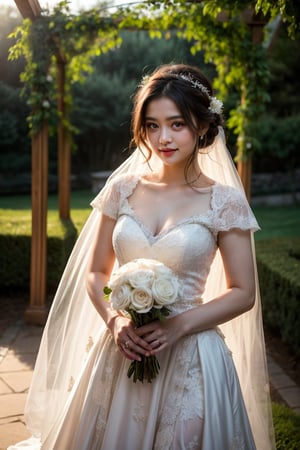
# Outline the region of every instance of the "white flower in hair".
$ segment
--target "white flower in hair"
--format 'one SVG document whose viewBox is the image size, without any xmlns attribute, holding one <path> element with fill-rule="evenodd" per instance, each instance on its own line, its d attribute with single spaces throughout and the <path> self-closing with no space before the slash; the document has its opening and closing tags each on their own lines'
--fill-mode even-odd
<svg viewBox="0 0 300 450">
<path fill-rule="evenodd" d="M 222 114 L 223 102 L 215 97 L 210 97 L 210 105 L 208 109 L 212 112 L 218 114 Z"/>
<path fill-rule="evenodd" d="M 204 94 L 207 95 L 208 99 L 209 99 L 210 105 L 208 109 L 213 113 L 217 114 L 221 114 L 222 112 L 223 104 L 221 100 L 219 100 L 215 97 L 211 97 L 208 88 L 206 87 L 201 83 L 197 80 L 193 79 L 191 75 L 189 74 L 177 74 L 175 75 L 189 83 L 190 83 L 193 88 L 198 89 Z"/>
</svg>

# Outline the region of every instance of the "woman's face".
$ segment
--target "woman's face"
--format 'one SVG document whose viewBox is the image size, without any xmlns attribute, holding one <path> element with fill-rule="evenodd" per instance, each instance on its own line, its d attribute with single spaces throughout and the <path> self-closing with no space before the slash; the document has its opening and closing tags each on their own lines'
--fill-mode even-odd
<svg viewBox="0 0 300 450">
<path fill-rule="evenodd" d="M 169 165 L 181 165 L 184 167 L 194 150 L 199 137 L 189 128 L 175 103 L 167 97 L 163 97 L 151 101 L 148 105 L 145 112 L 145 122 L 147 143 L 155 154 L 157 154 L 164 164 Z"/>
</svg>

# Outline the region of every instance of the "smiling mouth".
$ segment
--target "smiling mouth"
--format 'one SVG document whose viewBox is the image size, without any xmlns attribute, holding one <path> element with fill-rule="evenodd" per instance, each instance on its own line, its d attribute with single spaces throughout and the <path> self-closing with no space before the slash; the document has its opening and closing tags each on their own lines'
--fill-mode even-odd
<svg viewBox="0 0 300 450">
<path fill-rule="evenodd" d="M 166 148 L 162 148 L 164 149 L 159 149 L 159 152 L 165 155 L 166 156 L 170 156 L 174 154 L 177 150 L 178 149 Z"/>
</svg>

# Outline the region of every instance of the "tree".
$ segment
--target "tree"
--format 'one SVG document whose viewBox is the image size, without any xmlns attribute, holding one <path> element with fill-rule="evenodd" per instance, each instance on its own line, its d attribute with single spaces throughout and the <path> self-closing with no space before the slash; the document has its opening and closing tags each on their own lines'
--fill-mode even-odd
<svg viewBox="0 0 300 450">
<path fill-rule="evenodd" d="M 157 65 L 175 60 L 181 62 L 187 62 L 204 66 L 203 55 L 191 56 L 190 45 L 185 41 L 174 36 L 168 40 L 162 39 L 150 39 L 148 33 L 143 31 L 125 31 L 121 33 L 123 46 L 94 59 L 93 64 L 94 70 L 92 74 L 87 77 L 84 83 L 76 83 L 72 89 L 73 105 L 73 111 L 71 115 L 71 121 L 78 131 L 74 138 L 77 149 L 73 157 L 73 170 L 84 171 L 106 170 L 116 167 L 129 153 L 122 151 L 128 146 L 130 139 L 131 97 L 143 74 L 155 68 Z M 205 72 L 212 72 L 211 66 L 205 66 Z"/>
</svg>

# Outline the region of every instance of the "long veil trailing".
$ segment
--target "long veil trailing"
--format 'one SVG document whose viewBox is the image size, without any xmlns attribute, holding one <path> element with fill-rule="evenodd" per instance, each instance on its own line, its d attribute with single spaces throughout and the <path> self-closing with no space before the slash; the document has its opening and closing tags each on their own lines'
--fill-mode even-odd
<svg viewBox="0 0 300 450">
<path fill-rule="evenodd" d="M 27 426 L 33 436 L 31 439 L 10 447 L 9 450 L 20 449 L 40 449 L 40 438 L 43 442 L 51 431 L 52 425 L 62 412 L 72 386 L 76 381 L 88 360 L 90 350 L 106 327 L 104 322 L 96 312 L 87 294 L 85 283 L 85 274 L 90 251 L 101 212 L 95 208 L 88 219 L 72 252 L 58 288 L 43 335 L 25 410 L 25 418 Z M 253 309 L 220 327 L 225 335 L 228 346 L 232 350 L 256 444 L 258 450 L 270 450 L 275 448 L 273 432 L 271 409 L 263 332 L 261 306 L 258 286 L 255 305 Z M 220 128 L 219 133 L 209 151 L 199 155 L 201 170 L 208 176 L 223 184 L 233 186 L 242 190 L 241 182 L 225 144 L 224 131 Z M 139 150 L 135 150 L 133 154 L 113 173 L 107 182 L 124 173 L 146 173 L 155 169 L 160 162 L 152 156 L 149 164 L 145 163 L 145 158 Z M 219 295 L 226 285 L 221 258 L 218 251 L 207 282 L 204 298 L 207 301 Z M 97 197 L 97 205 L 106 190 L 107 183 Z M 254 242 L 252 251 L 255 257 Z"/>
</svg>

